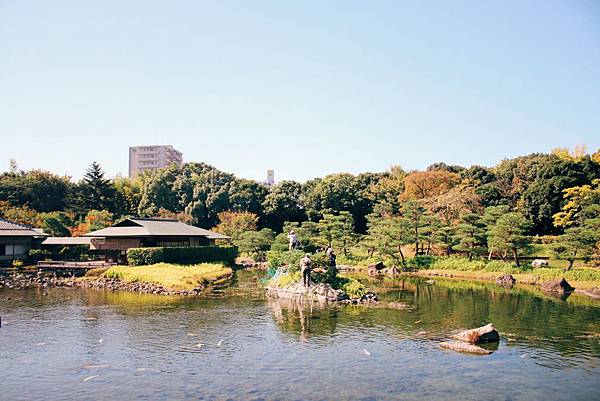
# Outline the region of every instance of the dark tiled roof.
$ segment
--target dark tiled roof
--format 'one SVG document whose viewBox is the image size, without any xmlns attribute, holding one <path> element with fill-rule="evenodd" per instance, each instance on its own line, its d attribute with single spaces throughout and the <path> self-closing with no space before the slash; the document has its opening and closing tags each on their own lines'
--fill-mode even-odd
<svg viewBox="0 0 600 401">
<path fill-rule="evenodd" d="M 0 218 L 0 236 L 6 237 L 19 236 L 29 236 L 33 237 L 42 235 L 40 233 L 35 231 L 31 227 L 13 222 Z"/>
<path fill-rule="evenodd" d="M 229 239 L 230 237 L 224 235 L 200 228 L 179 222 L 175 220 L 138 218 L 129 218 L 109 227 L 100 230 L 85 234 L 85 236 L 98 237 L 141 237 L 164 236 L 186 236 L 195 237 L 199 236 L 206 237 L 210 239 Z"/>
</svg>

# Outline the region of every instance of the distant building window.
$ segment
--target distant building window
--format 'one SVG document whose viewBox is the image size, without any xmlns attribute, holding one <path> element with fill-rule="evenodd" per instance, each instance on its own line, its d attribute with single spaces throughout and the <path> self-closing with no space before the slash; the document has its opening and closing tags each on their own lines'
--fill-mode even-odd
<svg viewBox="0 0 600 401">
<path fill-rule="evenodd" d="M 26 254 L 27 252 L 27 246 L 23 244 L 8 244 L 3 246 L 5 247 L 4 251 L 4 255 L 17 255 L 21 256 Z M 2 254 L 1 251 L 0 254 Z"/>
</svg>

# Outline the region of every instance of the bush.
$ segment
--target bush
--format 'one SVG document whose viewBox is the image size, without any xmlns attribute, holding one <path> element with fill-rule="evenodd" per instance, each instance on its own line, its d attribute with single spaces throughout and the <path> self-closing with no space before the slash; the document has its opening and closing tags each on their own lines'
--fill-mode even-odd
<svg viewBox="0 0 600 401">
<path fill-rule="evenodd" d="M 430 267 L 431 269 L 448 270 L 470 271 L 483 270 L 485 267 L 485 262 L 481 260 L 477 260 L 469 261 L 468 259 L 460 257 L 444 257 L 436 260 Z"/>
<path fill-rule="evenodd" d="M 133 266 L 154 264 L 159 263 L 172 263 L 189 264 L 207 262 L 226 262 L 232 265 L 237 255 L 237 248 L 229 246 L 203 246 L 199 247 L 164 247 L 142 248 L 131 248 L 127 250 L 127 257 L 129 265 Z"/>
<path fill-rule="evenodd" d="M 491 261 L 477 260 L 469 261 L 468 259 L 460 257 L 446 257 L 442 258 L 437 258 L 428 268 L 439 270 L 475 271 L 494 272 L 516 274 L 532 269 L 529 265 L 525 265 L 520 268 L 511 263 L 495 260 Z"/>
<path fill-rule="evenodd" d="M 346 282 L 341 286 L 341 290 L 348 295 L 351 299 L 355 299 L 363 297 L 367 292 L 366 287 L 358 281 L 354 279 L 348 278 Z"/>
<path fill-rule="evenodd" d="M 268 263 L 270 268 L 274 268 L 276 269 L 281 266 L 285 265 L 289 266 L 289 270 L 292 271 L 299 270 L 299 266 L 300 260 L 305 256 L 305 252 L 298 250 L 296 250 L 291 252 L 287 251 L 267 251 L 267 257 Z"/>
<path fill-rule="evenodd" d="M 407 260 L 407 267 L 410 268 L 418 268 L 416 269 L 423 268 L 428 268 L 438 259 L 434 256 L 428 255 L 419 255 Z"/>
<path fill-rule="evenodd" d="M 29 258 L 33 263 L 37 263 L 38 262 L 49 258 L 51 254 L 49 251 L 38 249 L 30 249 L 29 252 Z"/>
</svg>

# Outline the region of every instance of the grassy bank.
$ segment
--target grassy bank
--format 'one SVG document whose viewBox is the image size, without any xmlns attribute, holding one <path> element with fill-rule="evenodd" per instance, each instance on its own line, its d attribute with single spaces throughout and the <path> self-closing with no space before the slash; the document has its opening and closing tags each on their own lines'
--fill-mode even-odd
<svg viewBox="0 0 600 401">
<path fill-rule="evenodd" d="M 439 276 L 439 275 L 481 280 L 495 280 L 500 274 L 511 274 L 516 278 L 519 283 L 535 284 L 559 278 L 564 278 L 575 287 L 581 289 L 587 289 L 595 287 L 600 287 L 600 269 L 588 267 L 576 267 L 569 271 L 559 268 L 552 267 L 548 268 L 517 267 L 509 263 L 494 261 L 486 263 L 485 261 L 470 261 L 460 258 L 442 258 L 434 261 L 428 266 L 424 266 L 418 269 L 416 274 L 428 276 Z"/>
<path fill-rule="evenodd" d="M 232 275 L 232 269 L 221 264 L 206 263 L 193 265 L 179 265 L 163 263 L 157 264 L 142 266 L 114 266 L 102 273 L 102 277 L 118 279 L 127 282 L 142 282 L 162 285 L 167 288 L 174 290 L 190 290 L 200 286 L 218 283 L 226 279 Z"/>
</svg>

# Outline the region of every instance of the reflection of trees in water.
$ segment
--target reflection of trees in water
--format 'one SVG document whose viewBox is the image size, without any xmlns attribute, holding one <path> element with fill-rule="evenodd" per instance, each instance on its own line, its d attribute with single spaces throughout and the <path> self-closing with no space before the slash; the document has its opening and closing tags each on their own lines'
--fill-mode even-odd
<svg viewBox="0 0 600 401">
<path fill-rule="evenodd" d="M 547 296 L 533 288 L 516 287 L 510 290 L 492 284 L 463 282 L 451 280 L 438 280 L 433 284 L 427 284 L 421 279 L 410 279 L 375 289 L 372 281 L 369 287 L 378 292 L 382 301 L 401 301 L 417 307 L 412 311 L 345 305 L 337 307 L 321 307 L 317 305 L 292 303 L 279 300 L 270 300 L 269 304 L 278 326 L 282 331 L 296 333 L 302 338 L 313 336 L 328 336 L 343 328 L 370 333 L 374 330 L 384 331 L 391 336 L 402 338 L 422 338 L 416 333 L 427 332 L 426 337 L 432 339 L 444 338 L 461 329 L 478 327 L 491 321 L 496 326 L 504 339 L 500 347 L 523 347 L 536 349 L 530 355 L 541 364 L 556 366 L 586 365 L 591 369 L 597 365 L 600 354 L 600 308 L 579 306 Z"/>
<path fill-rule="evenodd" d="M 268 298 L 268 305 L 272 312 L 278 327 L 283 331 L 298 334 L 302 341 L 308 341 L 309 338 L 315 336 L 331 336 L 335 331 L 337 323 L 338 307 L 310 302 L 300 302 L 296 300 L 289 300 L 274 298 Z"/>
<path fill-rule="evenodd" d="M 575 299 L 579 295 L 575 295 L 567 302 L 547 296 L 535 287 L 506 289 L 492 284 L 474 283 L 449 280 L 437 280 L 434 285 L 419 285 L 414 292 L 399 293 L 400 300 L 409 301 L 418 307 L 418 312 L 424 322 L 430 326 L 427 330 L 444 330 L 449 331 L 479 326 L 485 323 L 492 322 L 504 337 L 515 341 L 506 342 L 507 346 L 525 345 L 537 349 L 541 358 L 557 358 L 556 352 L 567 358 L 574 357 L 579 358 L 583 355 L 595 361 L 600 354 L 600 344 L 597 337 L 585 338 L 590 333 L 600 333 L 600 307 L 575 306 L 571 301 L 586 303 L 585 299 Z"/>
</svg>

